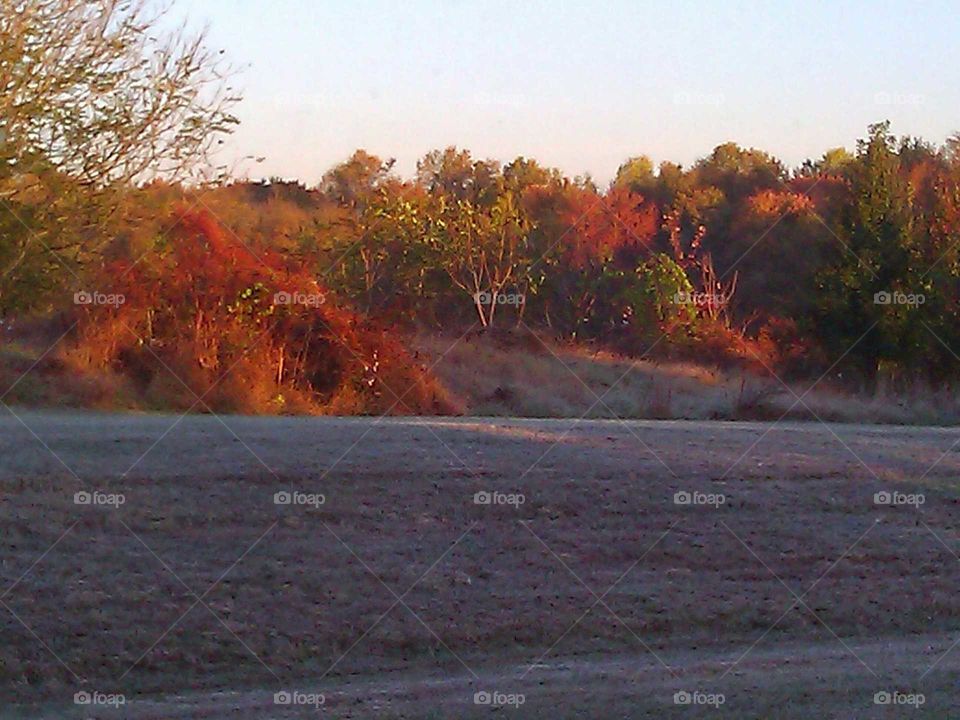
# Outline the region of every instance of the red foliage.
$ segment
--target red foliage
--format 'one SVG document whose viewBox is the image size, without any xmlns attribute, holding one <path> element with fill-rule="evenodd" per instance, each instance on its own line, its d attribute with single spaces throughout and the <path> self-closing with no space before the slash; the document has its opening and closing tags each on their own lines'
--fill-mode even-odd
<svg viewBox="0 0 960 720">
<path fill-rule="evenodd" d="M 814 176 L 799 176 L 786 183 L 792 192 L 806 196 L 812 201 L 814 210 L 823 217 L 829 217 L 850 199 L 851 189 L 849 181 L 840 176 L 832 175 L 818 175 Z"/>
<path fill-rule="evenodd" d="M 410 357 L 396 338 L 344 307 L 303 268 L 287 269 L 276 255 L 250 248 L 206 212 L 180 211 L 167 241 L 157 254 L 145 262 L 109 267 L 103 281 L 127 300 L 117 308 L 81 307 L 78 325 L 78 343 L 72 352 L 92 365 L 109 366 L 139 384 L 148 403 L 251 412 L 281 411 L 285 409 L 352 412 L 441 412 L 449 409 L 440 388 Z"/>
<path fill-rule="evenodd" d="M 660 217 L 658 209 L 641 196 L 625 188 L 614 188 L 604 196 L 599 196 L 589 190 L 577 189 L 569 195 L 560 216 L 571 230 L 564 238 L 565 261 L 574 267 L 581 269 L 591 265 L 600 265 L 622 253 L 629 253 L 633 260 L 648 254 L 659 227 Z"/>
</svg>

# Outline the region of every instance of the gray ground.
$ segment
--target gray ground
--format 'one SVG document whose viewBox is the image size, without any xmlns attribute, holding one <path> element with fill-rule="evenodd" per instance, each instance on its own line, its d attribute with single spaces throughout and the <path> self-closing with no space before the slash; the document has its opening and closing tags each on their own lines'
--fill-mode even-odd
<svg viewBox="0 0 960 720">
<path fill-rule="evenodd" d="M 3 717 L 268 718 L 316 717 L 314 707 L 275 705 L 274 692 L 323 693 L 322 717 L 737 717 L 821 718 L 950 717 L 960 703 L 960 571 L 957 500 L 960 432 L 953 430 L 808 424 L 427 419 L 275 419 L 39 413 L 0 414 L 0 500 L 4 545 L 0 575 L 0 708 Z M 124 694 L 123 709 L 72 704 L 80 690 Z M 125 496 L 120 507 L 76 505 L 73 493 L 85 490 Z M 475 705 L 479 690 L 525 696 L 520 708 Z M 275 505 L 275 492 L 323 494 L 323 505 Z M 876 705 L 876 692 L 923 695 L 923 705 Z M 720 707 L 675 704 L 675 692 L 724 697 Z M 524 496 L 522 505 L 475 504 L 478 491 Z M 675 504 L 677 492 L 725 497 L 720 506 Z M 874 495 L 894 491 L 922 505 L 876 505 Z"/>
</svg>

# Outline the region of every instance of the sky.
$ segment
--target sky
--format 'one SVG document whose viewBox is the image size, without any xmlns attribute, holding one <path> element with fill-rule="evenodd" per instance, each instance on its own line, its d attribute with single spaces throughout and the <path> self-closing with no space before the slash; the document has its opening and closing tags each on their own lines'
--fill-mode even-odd
<svg viewBox="0 0 960 720">
<path fill-rule="evenodd" d="M 960 128 L 960 2 L 736 2 L 732 1 L 596 2 L 463 0 L 182 0 L 175 7 L 195 25 L 208 24 L 210 44 L 223 49 L 240 71 L 237 81 L 245 96 L 236 112 L 242 124 L 224 147 L 225 161 L 262 155 L 262 163 L 240 162 L 235 171 L 254 178 L 276 175 L 315 184 L 325 171 L 360 148 L 385 158 L 396 158 L 398 172 L 409 177 L 426 151 L 453 145 L 470 150 L 475 157 L 508 161 L 522 154 L 573 176 L 587 173 L 606 184 L 626 158 L 641 154 L 688 165 L 726 140 L 767 150 L 792 167 L 837 145 L 853 148 L 870 123 L 889 118 L 896 134 L 919 135 L 938 144 Z"/>
</svg>

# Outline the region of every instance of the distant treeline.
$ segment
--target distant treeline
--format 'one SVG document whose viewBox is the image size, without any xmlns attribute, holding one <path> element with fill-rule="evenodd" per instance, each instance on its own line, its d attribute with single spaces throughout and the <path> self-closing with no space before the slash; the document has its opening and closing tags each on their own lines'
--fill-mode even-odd
<svg viewBox="0 0 960 720">
<path fill-rule="evenodd" d="M 331 299 L 379 322 L 464 332 L 473 327 L 523 325 L 565 340 L 597 344 L 632 355 L 681 356 L 711 363 L 742 362 L 787 376 L 819 377 L 824 372 L 870 388 L 881 373 L 896 382 L 945 382 L 959 371 L 960 325 L 957 308 L 960 230 L 960 159 L 956 137 L 940 149 L 916 138 L 894 139 L 885 123 L 872 126 L 853 154 L 837 148 L 791 172 L 768 153 L 725 143 L 688 169 L 668 162 L 655 169 L 645 156 L 626 160 L 608 188 L 600 189 L 588 178 L 570 178 L 522 157 L 504 166 L 453 148 L 431 152 L 420 161 L 415 179 L 403 179 L 392 173 L 392 163 L 360 151 L 328 172 L 316 188 L 277 179 L 195 191 L 156 182 L 134 193 L 138 222 L 118 233 L 104 255 L 149 264 L 161 257 L 174 202 L 213 214 L 256 257 L 270 255 L 287 267 L 306 271 Z"/>
</svg>

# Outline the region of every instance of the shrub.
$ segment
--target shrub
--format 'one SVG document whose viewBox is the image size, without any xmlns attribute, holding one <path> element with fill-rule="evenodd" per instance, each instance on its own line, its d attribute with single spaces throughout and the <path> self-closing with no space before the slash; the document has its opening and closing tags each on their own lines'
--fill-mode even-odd
<svg viewBox="0 0 960 720">
<path fill-rule="evenodd" d="M 159 248 L 153 263 L 117 264 L 107 268 L 101 283 L 127 299 L 117 306 L 77 306 L 77 338 L 66 354 L 89 367 L 110 367 L 136 385 L 150 406 L 249 413 L 284 412 L 290 407 L 318 412 L 341 411 L 355 413 L 441 413 L 450 409 L 439 386 L 388 332 L 339 304 L 336 298 L 304 270 L 287 268 L 275 255 L 253 251 L 227 232 L 206 212 L 185 212 L 176 221 L 169 241 Z"/>
</svg>

